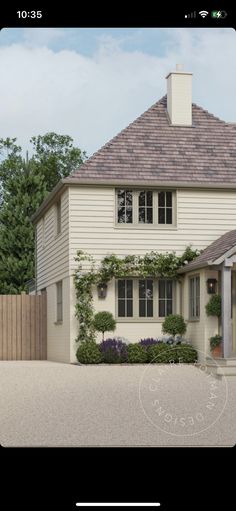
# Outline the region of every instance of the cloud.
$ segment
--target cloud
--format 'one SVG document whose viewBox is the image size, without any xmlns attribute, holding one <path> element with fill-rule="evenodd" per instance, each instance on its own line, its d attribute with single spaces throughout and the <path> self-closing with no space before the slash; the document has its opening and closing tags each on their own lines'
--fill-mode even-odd
<svg viewBox="0 0 236 511">
<path fill-rule="evenodd" d="M 79 146 L 91 154 L 166 93 L 165 75 L 179 63 L 183 63 L 186 70 L 193 72 L 193 100 L 216 115 L 227 121 L 236 121 L 235 95 L 236 69 L 234 65 L 236 45 L 235 33 L 233 29 L 195 30 L 182 29 L 168 30 L 160 29 L 162 41 L 162 52 L 154 48 L 151 54 L 146 51 L 125 49 L 125 38 L 101 37 L 98 41 L 97 49 L 90 57 L 70 49 L 55 51 L 47 47 L 52 38 L 63 38 L 62 30 L 51 29 L 40 36 L 42 40 L 35 39 L 30 42 L 28 31 L 25 36 L 25 43 L 8 45 L 0 47 L 0 63 L 2 72 L 0 86 L 0 112 L 1 124 L 0 137 L 16 137 L 25 151 L 28 147 L 31 136 L 53 131 L 71 135 Z M 165 43 L 165 50 L 163 53 L 163 39 Z"/>
</svg>

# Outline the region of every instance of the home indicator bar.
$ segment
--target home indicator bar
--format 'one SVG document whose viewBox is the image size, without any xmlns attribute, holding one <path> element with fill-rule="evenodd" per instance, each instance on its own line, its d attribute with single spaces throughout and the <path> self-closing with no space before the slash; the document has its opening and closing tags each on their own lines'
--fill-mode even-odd
<svg viewBox="0 0 236 511">
<path fill-rule="evenodd" d="M 157 507 L 161 505 L 159 502 L 151 503 L 130 503 L 132 502 L 126 503 L 101 503 L 95 503 L 97 502 L 91 503 L 79 503 L 80 502 L 76 503 L 77 508 L 78 507 Z"/>
</svg>

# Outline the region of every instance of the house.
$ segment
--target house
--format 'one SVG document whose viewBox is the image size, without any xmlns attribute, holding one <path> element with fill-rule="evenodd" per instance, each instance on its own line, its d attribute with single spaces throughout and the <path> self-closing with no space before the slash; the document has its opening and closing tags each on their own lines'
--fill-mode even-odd
<svg viewBox="0 0 236 511">
<path fill-rule="evenodd" d="M 139 279 L 123 279 L 109 282 L 106 299 L 98 298 L 97 288 L 93 289 L 95 311 L 107 310 L 112 312 L 118 322 L 115 334 L 137 342 L 142 337 L 155 337 L 161 334 L 162 322 L 168 313 L 181 313 L 187 322 L 187 336 L 198 349 L 203 361 L 209 353 L 209 337 L 219 332 L 218 318 L 206 316 L 205 306 L 209 300 L 208 287 L 209 279 L 213 279 L 216 291 L 222 295 L 222 329 L 225 359 L 236 354 L 236 124 L 224 122 L 192 102 L 192 75 L 177 65 L 175 70 L 167 75 L 167 94 L 99 150 L 68 177 L 60 181 L 40 207 L 33 218 L 36 229 L 36 293 L 47 292 L 48 312 L 48 360 L 71 363 L 75 361 L 75 340 L 78 334 L 79 325 L 75 317 L 75 291 L 73 277 L 76 266 L 75 256 L 78 248 L 94 256 L 97 266 L 105 255 L 113 253 L 121 257 L 130 254 L 143 255 L 152 250 L 164 253 L 175 250 L 177 255 L 181 255 L 189 244 L 195 249 L 204 250 L 198 258 L 182 268 L 179 282 L 149 279 L 148 286 L 153 294 L 152 304 L 148 311 L 144 299 L 140 309 Z"/>
</svg>

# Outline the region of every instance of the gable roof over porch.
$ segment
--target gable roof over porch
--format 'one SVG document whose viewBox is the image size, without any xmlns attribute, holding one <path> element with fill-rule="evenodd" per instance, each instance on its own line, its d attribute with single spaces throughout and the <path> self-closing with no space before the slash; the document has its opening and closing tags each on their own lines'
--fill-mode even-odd
<svg viewBox="0 0 236 511">
<path fill-rule="evenodd" d="M 228 232 L 216 240 L 211 244 L 194 260 L 189 263 L 184 267 L 179 269 L 180 274 L 205 267 L 220 264 L 227 257 L 229 257 L 235 253 L 236 253 L 236 229 Z"/>
</svg>

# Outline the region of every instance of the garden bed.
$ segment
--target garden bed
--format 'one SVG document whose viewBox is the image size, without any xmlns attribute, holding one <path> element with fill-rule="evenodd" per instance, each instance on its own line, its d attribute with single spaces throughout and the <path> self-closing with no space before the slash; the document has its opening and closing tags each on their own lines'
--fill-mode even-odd
<svg viewBox="0 0 236 511">
<path fill-rule="evenodd" d="M 197 362 L 197 352 L 191 344 L 181 341 L 162 341 L 158 339 L 143 339 L 136 343 L 132 343 L 128 344 L 119 339 L 111 338 L 103 341 L 99 344 L 93 341 L 81 343 L 77 351 L 77 360 L 80 365 L 88 364 L 115 365 L 124 365 L 157 363 L 161 364 L 172 363 L 193 363 Z"/>
</svg>

